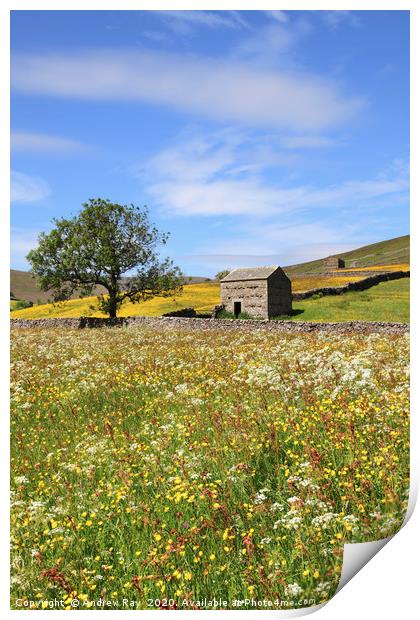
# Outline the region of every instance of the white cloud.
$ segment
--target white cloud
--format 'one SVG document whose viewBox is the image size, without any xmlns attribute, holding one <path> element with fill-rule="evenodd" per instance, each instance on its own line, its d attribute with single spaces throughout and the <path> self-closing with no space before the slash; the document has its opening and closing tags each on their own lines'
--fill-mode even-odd
<svg viewBox="0 0 420 620">
<path fill-rule="evenodd" d="M 17 131 L 13 131 L 11 134 L 11 146 L 14 150 L 33 151 L 64 152 L 70 152 L 83 150 L 87 147 L 81 143 L 71 139 L 57 136 L 27 132 Z"/>
<path fill-rule="evenodd" d="M 202 26 L 213 28 L 227 27 L 228 28 L 248 27 L 245 21 L 237 11 L 223 11 L 219 12 L 196 10 L 162 10 L 152 11 L 156 15 L 163 18 L 165 24 L 176 33 L 190 33 L 195 27 Z"/>
<path fill-rule="evenodd" d="M 39 177 L 28 175 L 17 171 L 11 170 L 11 202 L 35 202 L 43 200 L 50 195 L 51 191 L 47 183 Z"/>
<path fill-rule="evenodd" d="M 37 247 L 38 241 L 39 231 L 37 230 L 17 228 L 12 226 L 10 236 L 10 256 L 12 268 L 28 270 L 28 264 L 26 260 L 26 256 L 31 249 Z"/>
<path fill-rule="evenodd" d="M 315 187 L 308 185 L 286 185 L 267 180 L 263 173 L 265 166 L 270 164 L 270 159 L 258 161 L 258 150 L 244 148 L 245 139 L 243 135 L 220 132 L 209 137 L 191 135 L 170 148 L 163 150 L 138 172 L 152 200 L 165 212 L 180 216 L 209 216 L 236 215 L 258 217 L 281 216 L 298 212 L 310 212 L 320 208 L 339 207 L 358 207 L 370 200 L 406 192 L 408 188 L 408 180 L 404 170 L 392 170 L 388 174 L 365 180 L 350 180 L 339 184 L 322 187 Z"/>
<path fill-rule="evenodd" d="M 142 101 L 160 104 L 221 121 L 232 121 L 253 126 L 294 128 L 300 131 L 314 131 L 339 124 L 354 116 L 364 105 L 363 98 L 342 95 L 333 82 L 308 73 L 266 69 L 238 60 L 208 58 L 190 55 L 171 54 L 142 51 L 88 50 L 63 54 L 18 55 L 13 59 L 12 76 L 13 89 L 19 92 L 71 98 Z"/>
<path fill-rule="evenodd" d="M 287 26 L 283 23 L 276 22 L 271 21 L 266 25 L 260 27 L 257 31 L 253 31 L 250 35 L 241 39 L 230 52 L 230 58 L 236 62 L 241 62 L 252 63 L 253 66 L 259 66 L 266 70 L 271 66 L 273 71 L 278 71 L 280 64 L 282 72 L 285 72 L 286 68 L 290 71 L 296 71 L 296 63 L 292 51 L 299 38 L 303 33 L 299 25 L 295 24 L 293 28 Z"/>
<path fill-rule="evenodd" d="M 352 11 L 346 10 L 322 10 L 318 12 L 327 25 L 334 29 L 336 29 L 344 23 L 347 23 L 354 27 L 360 26 L 361 22 L 359 16 Z"/>
<path fill-rule="evenodd" d="M 269 11 L 265 11 L 265 12 L 268 16 L 276 21 L 281 23 L 283 24 L 288 22 L 289 20 L 287 15 L 284 11 L 280 10 L 267 10 Z"/>
<path fill-rule="evenodd" d="M 264 221 L 243 222 L 239 224 L 228 239 L 212 239 L 211 243 L 201 246 L 202 253 L 222 255 L 251 256 L 257 256 L 261 260 L 265 255 L 265 262 L 270 262 L 269 258 L 277 257 L 281 264 L 299 262 L 303 260 L 311 260 L 323 256 L 323 252 L 334 248 L 334 252 L 343 251 L 357 245 L 354 241 L 355 234 L 360 236 L 360 232 L 354 229 L 352 225 L 340 225 L 323 221 L 311 221 L 307 222 L 302 218 L 288 219 L 276 218 L 271 218 Z"/>
<path fill-rule="evenodd" d="M 308 148 L 318 148 L 334 146 L 335 143 L 334 140 L 325 136 L 310 135 L 306 136 L 291 136 L 283 139 L 282 144 L 287 148 L 293 149 Z"/>
</svg>

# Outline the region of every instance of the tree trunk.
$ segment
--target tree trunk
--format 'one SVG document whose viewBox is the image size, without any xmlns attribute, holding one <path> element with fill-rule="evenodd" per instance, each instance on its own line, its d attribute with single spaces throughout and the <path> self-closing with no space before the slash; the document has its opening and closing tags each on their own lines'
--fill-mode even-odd
<svg viewBox="0 0 420 620">
<path fill-rule="evenodd" d="M 112 318 L 116 318 L 117 316 L 117 305 L 116 292 L 114 291 L 109 291 L 109 317 Z"/>
</svg>

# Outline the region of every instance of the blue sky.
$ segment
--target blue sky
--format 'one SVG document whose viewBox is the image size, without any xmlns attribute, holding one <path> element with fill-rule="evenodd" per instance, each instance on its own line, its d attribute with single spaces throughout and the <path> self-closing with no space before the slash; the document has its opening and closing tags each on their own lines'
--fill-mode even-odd
<svg viewBox="0 0 420 620">
<path fill-rule="evenodd" d="M 401 11 L 13 11 L 11 22 L 12 70 L 11 124 L 12 268 L 28 269 L 25 257 L 40 232 L 51 229 L 51 218 L 75 214 L 89 197 L 104 197 L 120 203 L 148 204 L 153 222 L 172 235 L 162 255 L 170 255 L 186 274 L 211 276 L 222 268 L 244 265 L 291 264 L 409 233 L 408 163 L 409 151 L 409 12 Z"/>
</svg>

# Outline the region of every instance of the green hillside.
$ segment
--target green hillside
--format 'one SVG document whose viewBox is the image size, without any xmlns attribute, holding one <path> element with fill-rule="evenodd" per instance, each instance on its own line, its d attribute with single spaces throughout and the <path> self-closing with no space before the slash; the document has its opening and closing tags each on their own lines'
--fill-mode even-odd
<svg viewBox="0 0 420 620">
<path fill-rule="evenodd" d="M 345 264 L 346 268 L 356 267 L 367 267 L 375 265 L 381 265 L 405 263 L 410 263 L 410 235 L 403 236 L 360 247 L 354 250 L 335 255 L 345 260 Z M 288 276 L 303 273 L 319 273 L 323 271 L 323 258 L 317 260 L 284 267 Z"/>
</svg>

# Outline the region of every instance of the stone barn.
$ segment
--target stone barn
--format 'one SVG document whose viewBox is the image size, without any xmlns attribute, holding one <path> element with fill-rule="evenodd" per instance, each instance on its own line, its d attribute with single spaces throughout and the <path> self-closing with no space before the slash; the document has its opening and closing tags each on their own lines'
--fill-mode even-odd
<svg viewBox="0 0 420 620">
<path fill-rule="evenodd" d="M 345 267 L 345 264 L 344 260 L 334 256 L 330 256 L 330 257 L 325 258 L 323 262 L 324 264 L 324 271 L 331 272 L 329 271 L 334 271 Z"/>
<path fill-rule="evenodd" d="M 227 311 L 237 316 L 242 312 L 246 313 L 253 317 L 269 318 L 291 313 L 292 305 L 291 282 L 282 269 L 276 265 L 268 267 L 244 268 L 235 269 L 221 280 L 221 302 Z"/>
</svg>

